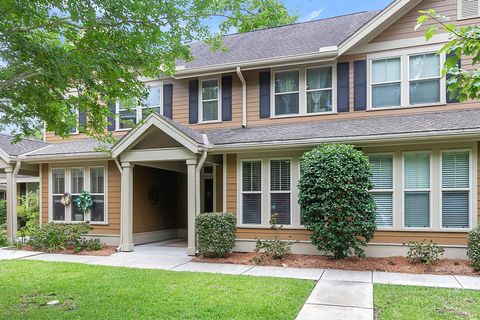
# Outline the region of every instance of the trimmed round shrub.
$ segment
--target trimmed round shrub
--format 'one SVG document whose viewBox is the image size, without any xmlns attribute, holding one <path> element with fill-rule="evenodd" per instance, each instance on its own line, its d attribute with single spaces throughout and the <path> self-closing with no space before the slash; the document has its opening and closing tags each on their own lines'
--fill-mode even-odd
<svg viewBox="0 0 480 320">
<path fill-rule="evenodd" d="M 470 231 L 468 235 L 467 248 L 467 254 L 470 260 L 470 264 L 475 271 L 480 271 L 480 226 L 478 226 L 471 231 Z"/>
<path fill-rule="evenodd" d="M 232 250 L 235 244 L 236 234 L 236 216 L 230 213 L 203 213 L 196 217 L 196 230 L 198 238 L 198 247 L 199 253 L 204 255 L 206 257 L 216 258 L 217 257 L 223 257 Z"/>
<path fill-rule="evenodd" d="M 299 202 L 302 208 L 303 220 L 307 229 L 311 231 L 311 242 L 321 251 L 332 254 L 336 258 L 344 258 L 351 254 L 364 257 L 363 247 L 373 238 L 376 227 L 375 220 L 375 203 L 373 197 L 369 192 L 372 188 L 370 164 L 366 155 L 352 146 L 339 144 L 330 144 L 318 147 L 304 154 L 301 161 L 301 177 L 299 183 Z"/>
</svg>

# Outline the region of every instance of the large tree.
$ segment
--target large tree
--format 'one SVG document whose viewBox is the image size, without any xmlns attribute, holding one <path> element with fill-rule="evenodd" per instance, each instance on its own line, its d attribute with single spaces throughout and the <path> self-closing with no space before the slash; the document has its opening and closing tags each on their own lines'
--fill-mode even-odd
<svg viewBox="0 0 480 320">
<path fill-rule="evenodd" d="M 479 66 L 480 58 L 480 27 L 474 24 L 458 26 L 450 22 L 449 17 L 438 13 L 433 9 L 420 11 L 420 15 L 417 21 L 416 29 L 427 24 L 425 31 L 426 40 L 429 41 L 441 30 L 449 35 L 449 41 L 440 49 L 438 53 L 447 53 L 448 57 L 445 62 L 443 68 L 443 75 L 447 77 L 447 84 L 451 96 L 458 95 L 458 101 L 472 100 L 476 100 L 480 99 L 480 70 Z M 462 66 L 458 63 L 461 58 L 469 58 L 462 61 Z M 464 62 L 472 59 L 468 64 Z"/>
<path fill-rule="evenodd" d="M 2 0 L 0 4 L 0 114 L 0 125 L 16 125 L 18 135 L 29 135 L 37 129 L 35 123 L 45 123 L 46 129 L 62 136 L 68 136 L 71 127 L 76 124 L 76 114 L 78 110 L 87 114 L 88 121 L 83 131 L 98 138 L 104 138 L 109 108 L 105 106 L 105 101 L 128 99 L 140 99 L 146 97 L 147 91 L 139 76 L 160 77 L 173 75 L 178 59 L 188 61 L 193 59 L 188 44 L 195 41 L 208 41 L 214 49 L 222 49 L 220 36 L 231 30 L 246 31 L 295 22 L 296 16 L 290 15 L 281 0 L 99 0 Z M 212 21 L 218 21 L 220 31 L 216 34 L 210 33 Z"/>
</svg>

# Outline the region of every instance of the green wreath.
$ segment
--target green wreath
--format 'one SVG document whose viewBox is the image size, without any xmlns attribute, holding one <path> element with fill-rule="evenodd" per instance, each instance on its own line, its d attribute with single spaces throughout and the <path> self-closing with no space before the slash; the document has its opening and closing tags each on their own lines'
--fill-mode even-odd
<svg viewBox="0 0 480 320">
<path fill-rule="evenodd" d="M 86 191 L 83 191 L 76 199 L 76 201 L 77 205 L 81 212 L 85 213 L 91 209 L 92 209 L 94 203 L 92 197 L 90 193 Z"/>
</svg>

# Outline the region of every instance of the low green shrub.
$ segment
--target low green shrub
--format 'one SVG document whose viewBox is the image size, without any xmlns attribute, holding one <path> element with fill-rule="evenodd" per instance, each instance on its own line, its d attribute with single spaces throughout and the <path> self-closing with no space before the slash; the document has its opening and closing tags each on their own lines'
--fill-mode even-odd
<svg viewBox="0 0 480 320">
<path fill-rule="evenodd" d="M 255 252 L 261 252 L 261 254 L 253 258 L 252 261 L 258 264 L 263 262 L 269 257 L 278 260 L 282 259 L 291 252 L 291 246 L 297 241 L 283 241 L 279 239 L 279 231 L 284 227 L 281 225 L 277 225 L 278 218 L 279 214 L 272 214 L 271 218 L 269 222 L 272 229 L 276 230 L 276 232 L 273 239 L 264 239 L 266 240 L 257 239 L 255 248 Z"/>
<path fill-rule="evenodd" d="M 0 230 L 6 229 L 6 200 L 0 199 Z"/>
<path fill-rule="evenodd" d="M 2 247 L 6 247 L 10 244 L 6 236 L 2 230 L 0 228 L 0 248 Z"/>
<path fill-rule="evenodd" d="M 470 264 L 475 271 L 480 271 L 480 226 L 478 226 L 471 231 L 470 231 L 468 235 L 467 248 L 467 254 L 470 260 Z"/>
<path fill-rule="evenodd" d="M 88 233 L 90 229 L 90 225 L 88 223 L 68 224 L 49 223 L 49 224 L 34 226 L 30 231 L 30 238 L 27 244 L 31 245 L 34 250 L 40 250 L 50 252 L 60 251 L 65 249 L 68 246 L 76 247 L 78 243 L 82 240 L 81 236 Z"/>
<path fill-rule="evenodd" d="M 39 224 L 39 195 L 38 191 L 33 191 L 35 192 L 30 192 L 26 195 L 19 198 L 19 203 L 20 203 L 17 207 L 18 225 L 19 237 L 28 236 L 31 228 Z"/>
<path fill-rule="evenodd" d="M 418 262 L 429 265 L 437 262 L 444 252 L 444 249 L 440 247 L 432 241 L 428 243 L 424 242 L 409 242 L 409 250 L 407 254 L 407 258 L 411 261 Z"/>
<path fill-rule="evenodd" d="M 83 238 L 79 240 L 74 249 L 74 252 L 78 253 L 84 250 L 93 251 L 98 251 L 104 248 L 104 244 L 98 239 L 87 239 Z"/>
<path fill-rule="evenodd" d="M 198 247 L 199 253 L 204 255 L 206 257 L 223 257 L 232 250 L 235 244 L 236 232 L 236 225 L 237 221 L 235 215 L 228 213 L 203 213 L 196 217 L 196 227 L 198 239 Z"/>
</svg>

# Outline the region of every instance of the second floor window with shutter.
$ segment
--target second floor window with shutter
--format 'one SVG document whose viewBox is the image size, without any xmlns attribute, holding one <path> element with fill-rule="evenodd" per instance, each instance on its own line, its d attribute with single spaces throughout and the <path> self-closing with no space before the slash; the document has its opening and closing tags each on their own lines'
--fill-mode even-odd
<svg viewBox="0 0 480 320">
<path fill-rule="evenodd" d="M 119 122 L 118 125 L 118 129 L 128 129 L 133 127 L 137 122 L 137 113 L 135 103 L 133 99 L 129 100 L 120 101 L 118 104 L 118 118 Z"/>
<path fill-rule="evenodd" d="M 307 113 L 331 112 L 333 107 L 333 94 L 332 67 L 323 67 L 321 68 L 310 68 L 306 70 L 306 75 Z"/>
<path fill-rule="evenodd" d="M 372 108 L 379 108 L 401 106 L 401 57 L 396 58 L 382 59 L 371 61 L 371 104 Z"/>
<path fill-rule="evenodd" d="M 442 228 L 469 228 L 470 196 L 470 155 L 469 151 L 444 151 L 441 158 L 442 164 L 441 168 L 442 174 L 441 190 L 442 206 Z"/>
<path fill-rule="evenodd" d="M 201 80 L 201 86 L 200 95 L 201 101 L 200 105 L 201 111 L 200 109 L 201 122 L 219 121 L 221 113 L 220 108 L 220 104 L 219 79 L 210 79 L 208 80 Z"/>
<path fill-rule="evenodd" d="M 274 85 L 274 115 L 280 115 L 299 114 L 299 70 L 293 70 L 291 71 L 287 71 L 275 72 Z"/>
<path fill-rule="evenodd" d="M 149 88 L 149 94 L 147 98 L 142 104 L 140 112 L 141 112 L 141 116 L 143 119 L 155 112 L 161 114 L 161 87 L 159 86 L 154 86 Z"/>
<path fill-rule="evenodd" d="M 278 214 L 277 224 L 287 225 L 291 225 L 291 164 L 290 160 L 270 160 L 270 200 L 271 214 Z"/>
<path fill-rule="evenodd" d="M 372 180 L 374 187 L 371 192 L 374 198 L 376 205 L 376 223 L 378 227 L 393 227 L 393 155 L 373 155 L 368 157 L 372 167 Z"/>
<path fill-rule="evenodd" d="M 436 54 L 424 54 L 420 55 L 409 56 L 409 100 L 410 105 L 422 104 L 439 103 L 440 101 L 440 86 L 441 74 L 440 57 Z"/>
<path fill-rule="evenodd" d="M 261 214 L 262 216 L 262 163 L 259 159 L 254 161 L 243 161 L 242 164 L 242 224 L 256 224 L 258 225 L 262 223 Z"/>
<path fill-rule="evenodd" d="M 413 152 L 404 154 L 404 226 L 411 228 L 423 228 L 430 227 L 430 196 L 431 192 L 430 173 L 430 153 L 426 152 Z"/>
</svg>

